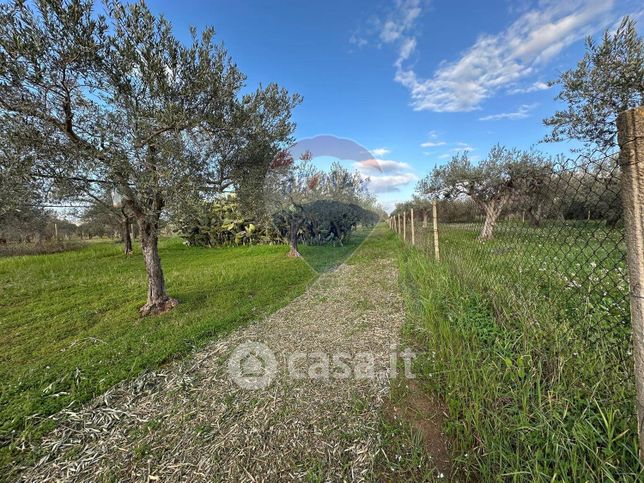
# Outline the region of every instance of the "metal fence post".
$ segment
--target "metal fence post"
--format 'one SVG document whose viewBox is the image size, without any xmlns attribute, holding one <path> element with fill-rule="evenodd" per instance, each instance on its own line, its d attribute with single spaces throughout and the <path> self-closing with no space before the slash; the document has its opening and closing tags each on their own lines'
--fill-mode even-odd
<svg viewBox="0 0 644 483">
<path fill-rule="evenodd" d="M 415 235 L 414 216 L 414 211 L 412 207 L 411 209 L 410 219 L 411 221 L 411 241 L 412 245 L 415 245 Z"/>
<path fill-rule="evenodd" d="M 438 262 L 440 260 L 439 241 L 438 231 L 437 212 L 437 207 L 436 200 L 432 200 L 432 210 L 433 224 L 433 228 L 434 248 L 435 258 Z"/>
<path fill-rule="evenodd" d="M 622 172 L 622 194 L 627 252 L 627 262 L 629 276 L 633 350 L 637 399 L 637 415 L 640 455 L 640 459 L 644 459 L 644 106 L 621 112 L 617 119 L 618 141 L 620 149 L 619 162 Z"/>
</svg>

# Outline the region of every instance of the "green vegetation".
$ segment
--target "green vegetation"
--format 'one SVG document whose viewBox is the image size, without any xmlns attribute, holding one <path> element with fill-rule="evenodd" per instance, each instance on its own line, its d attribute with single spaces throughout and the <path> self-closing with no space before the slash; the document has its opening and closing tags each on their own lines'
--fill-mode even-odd
<svg viewBox="0 0 644 483">
<path fill-rule="evenodd" d="M 43 418 L 71 404 L 77 405 L 102 393 L 114 384 L 190 351 L 224 332 L 269 313 L 301 294 L 317 274 L 304 260 L 285 257 L 287 246 L 271 245 L 210 249 L 186 247 L 178 238 L 162 240 L 161 252 L 169 287 L 181 302 L 177 309 L 157 317 L 139 318 L 137 308 L 145 298 L 145 274 L 140 249 L 130 258 L 122 256 L 121 246 L 111 243 L 95 243 L 76 251 L 48 255 L 17 257 L 0 259 L 0 343 L 3 349 L 0 359 L 0 416 L 3 466 L 16 456 L 15 447 L 21 440 L 36 437 L 52 425 Z M 367 230 L 358 230 L 344 247 L 322 246 L 305 246 L 303 251 L 312 267 L 318 271 L 328 270 L 346 258 L 367 235 Z"/>
<path fill-rule="evenodd" d="M 329 270 L 341 263 L 354 253 L 357 247 L 361 246 L 372 230 L 364 227 L 352 232 L 350 238 L 341 245 L 299 245 L 299 252 L 307 263 L 317 272 L 324 272 Z M 374 249 L 379 245 L 380 236 L 376 237 L 370 237 L 366 248 L 363 244 L 360 254 L 365 248 Z"/>
<path fill-rule="evenodd" d="M 452 451 L 455 478 L 567 481 L 634 480 L 643 476 L 638 460 L 634 392 L 629 344 L 630 336 L 623 280 L 623 251 L 620 232 L 587 223 L 518 230 L 508 223 L 498 228 L 495 240 L 484 243 L 476 242 L 477 226 L 444 227 L 441 236 L 442 262 L 434 262 L 430 250 L 408 248 L 401 258 L 401 276 L 413 338 L 428 351 L 417 365 L 429 390 L 442 398 L 448 409 L 447 432 L 453 442 Z"/>
</svg>

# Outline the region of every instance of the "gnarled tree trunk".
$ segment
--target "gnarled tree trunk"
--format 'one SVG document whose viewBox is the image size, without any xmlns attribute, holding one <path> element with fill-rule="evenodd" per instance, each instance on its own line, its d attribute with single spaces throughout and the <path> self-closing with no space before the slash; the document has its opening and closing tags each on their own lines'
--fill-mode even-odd
<svg viewBox="0 0 644 483">
<path fill-rule="evenodd" d="M 124 254 L 127 256 L 131 255 L 132 251 L 131 223 L 130 218 L 126 216 L 122 226 L 123 232 L 122 236 L 124 245 Z"/>
<path fill-rule="evenodd" d="M 495 226 L 503 208 L 507 201 L 507 198 L 502 198 L 500 199 L 495 199 L 483 204 L 483 207 L 486 215 L 484 224 L 479 236 L 480 241 L 492 240 Z"/>
<path fill-rule="evenodd" d="M 162 313 L 172 309 L 178 304 L 178 301 L 169 297 L 166 292 L 163 272 L 158 251 L 158 217 L 153 223 L 144 216 L 138 220 L 142 251 L 148 277 L 148 285 L 147 302 L 140 310 L 141 316 L 153 315 Z"/>
<path fill-rule="evenodd" d="M 288 255 L 290 257 L 300 257 L 301 255 L 298 250 L 297 243 L 298 245 L 298 233 L 300 222 L 297 220 L 293 219 L 290 224 L 289 233 L 289 241 L 290 249 Z"/>
<path fill-rule="evenodd" d="M 527 210 L 530 220 L 531 225 L 535 227 L 540 227 L 543 216 L 543 203 L 537 202 Z"/>
</svg>

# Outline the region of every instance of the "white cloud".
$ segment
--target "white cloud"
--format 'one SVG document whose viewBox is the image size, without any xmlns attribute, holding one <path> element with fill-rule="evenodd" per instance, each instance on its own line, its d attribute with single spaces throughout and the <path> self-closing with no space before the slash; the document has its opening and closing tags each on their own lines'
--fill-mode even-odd
<svg viewBox="0 0 644 483">
<path fill-rule="evenodd" d="M 421 79 L 412 68 L 406 68 L 403 64 L 410 54 L 401 39 L 404 31 L 411 30 L 410 25 L 391 41 L 401 42 L 396 68 L 395 80 L 409 89 L 414 109 L 441 112 L 471 111 L 479 108 L 482 102 L 500 89 L 536 73 L 542 65 L 548 62 L 567 46 L 602 27 L 611 19 L 607 14 L 614 4 L 614 0 L 576 0 L 561 2 L 554 0 L 543 0 L 540 4 L 543 8 L 530 10 L 520 15 L 506 30 L 494 35 L 481 35 L 476 42 L 455 61 L 442 63 L 430 79 Z"/>
<path fill-rule="evenodd" d="M 469 152 L 474 150 L 476 149 L 467 143 L 463 142 L 457 142 L 455 148 L 451 149 L 451 152 Z"/>
<path fill-rule="evenodd" d="M 421 0 L 396 0 L 394 9 L 390 11 L 385 20 L 380 25 L 379 37 L 381 41 L 387 44 L 396 44 L 398 48 L 398 56 L 395 64 L 397 68 L 405 61 L 409 59 L 415 50 L 417 42 L 415 37 L 411 34 L 415 23 L 422 13 Z"/>
<path fill-rule="evenodd" d="M 386 43 L 391 43 L 396 41 L 402 39 L 405 34 L 413 27 L 414 23 L 421 13 L 420 0 L 396 0 L 394 9 L 389 14 L 383 24 L 380 33 L 380 39 Z"/>
<path fill-rule="evenodd" d="M 366 45 L 368 43 L 367 39 L 356 33 L 354 33 L 349 37 L 349 42 L 350 44 L 355 46 L 359 49 Z"/>
<path fill-rule="evenodd" d="M 418 179 L 412 168 L 408 163 L 394 160 L 376 159 L 375 158 L 354 163 L 354 167 L 359 171 L 363 178 L 368 180 L 368 185 L 370 190 L 376 193 L 382 193 L 399 191 L 399 188 L 408 184 Z"/>
<path fill-rule="evenodd" d="M 442 146 L 446 144 L 446 142 L 442 141 L 429 141 L 422 143 L 420 146 L 424 148 Z"/>
<path fill-rule="evenodd" d="M 376 176 L 370 176 L 368 180 L 369 189 L 377 193 L 382 193 L 399 191 L 400 187 L 404 186 L 418 179 L 416 175 L 412 173 L 401 173 L 399 174 Z"/>
<path fill-rule="evenodd" d="M 421 143 L 420 147 L 426 148 L 442 146 L 446 144 L 447 143 L 439 139 L 439 134 L 436 130 L 432 130 L 428 132 L 428 141 Z"/>
<path fill-rule="evenodd" d="M 508 91 L 509 94 L 514 94 L 529 93 L 537 91 L 546 90 L 552 87 L 547 83 L 538 81 L 526 87 L 520 88 L 513 88 Z"/>
<path fill-rule="evenodd" d="M 364 174 L 381 173 L 390 172 L 399 173 L 412 168 L 408 163 L 393 160 L 375 159 L 370 159 L 354 163 L 354 167 Z"/>
<path fill-rule="evenodd" d="M 484 116 L 479 118 L 479 120 L 484 121 L 509 120 L 517 120 L 526 118 L 530 116 L 530 112 L 538 105 L 536 104 L 524 104 L 519 106 L 516 111 L 511 112 L 501 113 Z"/>
<path fill-rule="evenodd" d="M 416 39 L 412 37 L 404 40 L 400 48 L 398 62 L 402 62 L 408 59 L 411 55 L 415 49 L 416 45 Z"/>
<path fill-rule="evenodd" d="M 391 152 L 391 150 L 385 147 L 381 147 L 383 148 L 376 148 L 369 151 L 375 156 L 379 158 L 382 157 Z"/>
<path fill-rule="evenodd" d="M 475 148 L 469 144 L 465 142 L 457 142 L 450 145 L 453 146 L 448 151 L 436 156 L 437 158 L 442 160 L 451 158 L 454 154 L 459 153 L 467 152 L 467 153 L 471 152 L 475 150 Z M 435 153 L 426 152 L 423 154 L 430 156 L 435 156 Z M 444 145 L 447 143 L 442 143 L 440 144 Z"/>
</svg>

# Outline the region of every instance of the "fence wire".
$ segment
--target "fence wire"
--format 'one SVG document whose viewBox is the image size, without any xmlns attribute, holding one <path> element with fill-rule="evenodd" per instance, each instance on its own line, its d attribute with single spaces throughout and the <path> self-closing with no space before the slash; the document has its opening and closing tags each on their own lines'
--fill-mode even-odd
<svg viewBox="0 0 644 483">
<path fill-rule="evenodd" d="M 626 252 L 620 192 L 620 171 L 616 156 L 595 153 L 574 158 L 558 158 L 537 178 L 520 180 L 524 191 L 517 190 L 505 203 L 498 218 L 493 224 L 492 238 L 482 240 L 486 221 L 484 206 L 469 198 L 436 201 L 441 263 L 447 265 L 454 276 L 467 285 L 490 295 L 495 311 L 504 324 L 522 324 L 521 330 L 537 332 L 555 345 L 610 355 L 611 364 L 597 365 L 601 378 L 612 378 L 618 383 L 632 379 L 631 340 L 628 281 L 625 262 Z M 406 241 L 411 242 L 411 206 L 414 208 L 415 245 L 434 258 L 431 203 L 418 202 L 401 208 L 393 216 L 406 217 Z"/>
</svg>

